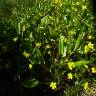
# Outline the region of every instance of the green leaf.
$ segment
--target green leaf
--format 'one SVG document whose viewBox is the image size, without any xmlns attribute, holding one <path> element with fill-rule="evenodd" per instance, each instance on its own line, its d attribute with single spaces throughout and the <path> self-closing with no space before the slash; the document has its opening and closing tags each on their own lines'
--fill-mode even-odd
<svg viewBox="0 0 96 96">
<path fill-rule="evenodd" d="M 90 61 L 86 60 L 79 60 L 81 61 L 74 62 L 76 67 L 77 67 L 83 66 L 90 63 Z"/>
<path fill-rule="evenodd" d="M 75 44 L 74 51 L 79 48 L 81 42 L 85 34 L 83 31 L 82 33 L 80 33 L 77 39 Z"/>
<path fill-rule="evenodd" d="M 57 33 L 56 30 L 50 26 L 49 27 L 49 32 L 51 37 L 56 37 L 58 35 L 58 31 Z"/>
<path fill-rule="evenodd" d="M 61 34 L 58 45 L 59 54 L 63 56 L 64 54 L 64 36 L 62 35 Z"/>
<path fill-rule="evenodd" d="M 39 83 L 39 81 L 34 78 L 32 79 L 33 78 L 26 80 L 23 82 L 23 86 L 28 88 L 32 88 L 38 85 Z"/>
<path fill-rule="evenodd" d="M 37 55 L 38 57 L 42 57 L 42 55 L 41 51 L 37 48 L 36 49 Z"/>
<path fill-rule="evenodd" d="M 48 21 L 48 15 L 44 17 L 41 19 L 41 25 L 46 24 Z"/>
<path fill-rule="evenodd" d="M 64 47 L 64 52 L 63 57 L 65 57 L 67 53 L 67 46 Z"/>
</svg>

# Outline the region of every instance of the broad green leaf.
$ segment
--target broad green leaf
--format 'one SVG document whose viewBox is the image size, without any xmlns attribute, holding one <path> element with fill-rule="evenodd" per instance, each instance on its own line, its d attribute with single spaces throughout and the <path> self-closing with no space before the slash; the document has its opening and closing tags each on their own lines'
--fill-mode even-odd
<svg viewBox="0 0 96 96">
<path fill-rule="evenodd" d="M 26 80 L 23 82 L 23 86 L 28 88 L 32 88 L 38 85 L 39 83 L 39 81 L 33 78 L 34 79 L 30 78 L 32 79 Z"/>
<path fill-rule="evenodd" d="M 75 66 L 79 67 L 90 63 L 90 61 L 86 60 L 79 60 L 81 61 L 76 61 L 75 64 Z"/>
</svg>

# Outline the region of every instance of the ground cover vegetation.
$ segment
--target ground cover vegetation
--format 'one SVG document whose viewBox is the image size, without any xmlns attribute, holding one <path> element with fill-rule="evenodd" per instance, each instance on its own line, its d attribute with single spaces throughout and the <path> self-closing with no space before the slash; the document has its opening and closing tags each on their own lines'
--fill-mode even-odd
<svg viewBox="0 0 96 96">
<path fill-rule="evenodd" d="M 95 11 L 93 6 L 95 3 L 89 0 L 1 0 L 0 3 L 0 96 L 29 96 L 91 96 L 95 96 L 96 92 L 95 88 L 96 84 L 96 44 L 95 15 Z"/>
</svg>

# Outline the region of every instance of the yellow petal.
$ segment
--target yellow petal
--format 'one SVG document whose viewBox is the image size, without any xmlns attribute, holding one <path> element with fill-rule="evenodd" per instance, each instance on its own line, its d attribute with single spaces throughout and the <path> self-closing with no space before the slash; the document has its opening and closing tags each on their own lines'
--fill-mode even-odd
<svg viewBox="0 0 96 96">
<path fill-rule="evenodd" d="M 95 67 L 92 67 L 91 69 L 92 73 L 96 73 L 96 71 Z"/>
<path fill-rule="evenodd" d="M 74 62 L 69 62 L 68 64 L 68 68 L 71 70 L 75 67 Z"/>
<path fill-rule="evenodd" d="M 88 85 L 89 85 L 88 82 L 87 82 L 83 84 L 85 90 L 89 88 Z"/>
<path fill-rule="evenodd" d="M 23 55 L 24 56 L 27 58 L 28 58 L 30 54 L 25 51 L 22 53 Z"/>
<path fill-rule="evenodd" d="M 73 79 L 73 77 L 72 73 L 68 73 L 67 77 L 68 75 L 68 79 Z"/>
<path fill-rule="evenodd" d="M 87 8 L 84 4 L 82 7 L 83 10 L 86 10 Z"/>
<path fill-rule="evenodd" d="M 32 69 L 32 64 L 29 64 L 29 68 Z"/>
<path fill-rule="evenodd" d="M 90 42 L 89 41 L 88 46 L 89 48 L 94 49 L 93 45 L 94 47 L 94 44 L 93 44 Z"/>
<path fill-rule="evenodd" d="M 51 47 L 50 45 L 46 45 L 47 50 L 48 48 L 52 48 Z"/>
<path fill-rule="evenodd" d="M 53 90 L 57 88 L 56 83 L 57 82 L 52 82 L 51 81 L 50 86 Z"/>
<path fill-rule="evenodd" d="M 85 54 L 86 53 L 91 49 L 86 45 L 85 45 L 84 50 Z"/>
<path fill-rule="evenodd" d="M 36 47 L 40 48 L 41 44 L 42 43 L 36 43 Z"/>
<path fill-rule="evenodd" d="M 92 39 L 92 35 L 91 35 L 87 37 L 89 38 L 87 39 Z"/>
<path fill-rule="evenodd" d="M 13 41 L 16 42 L 18 38 L 18 37 L 14 38 L 13 37 Z"/>
<path fill-rule="evenodd" d="M 85 68 L 88 69 L 88 65 L 85 65 Z"/>
</svg>

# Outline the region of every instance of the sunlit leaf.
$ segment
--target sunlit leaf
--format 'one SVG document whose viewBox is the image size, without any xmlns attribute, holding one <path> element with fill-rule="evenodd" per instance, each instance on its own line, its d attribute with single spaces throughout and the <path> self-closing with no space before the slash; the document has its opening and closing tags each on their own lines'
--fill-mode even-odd
<svg viewBox="0 0 96 96">
<path fill-rule="evenodd" d="M 79 67 L 82 66 L 86 65 L 87 64 L 92 63 L 90 61 L 86 60 L 82 60 L 74 62 L 75 66 Z"/>
</svg>

